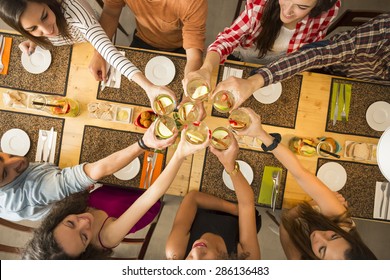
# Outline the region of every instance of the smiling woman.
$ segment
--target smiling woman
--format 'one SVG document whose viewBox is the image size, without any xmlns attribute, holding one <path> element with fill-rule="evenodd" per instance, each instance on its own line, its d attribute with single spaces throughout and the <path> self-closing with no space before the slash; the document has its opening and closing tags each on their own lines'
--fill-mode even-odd
<svg viewBox="0 0 390 280">
<path fill-rule="evenodd" d="M 60 35 L 64 38 L 71 40 L 71 36 L 63 13 L 61 7 L 56 0 L 16 0 L 12 1 L 0 0 L 0 17 L 10 26 L 37 45 L 48 47 L 53 46 L 46 37 L 51 36 Z"/>
<path fill-rule="evenodd" d="M 30 55 L 34 52 L 37 45 L 49 48 L 53 46 L 69 45 L 87 41 L 91 43 L 99 54 L 113 67 L 130 80 L 135 82 L 145 90 L 150 100 L 153 101 L 158 92 L 163 92 L 175 99 L 175 94 L 167 88 L 154 85 L 141 73 L 139 69 L 128 60 L 124 55 L 120 53 L 112 43 L 98 21 L 98 17 L 86 0 L 0 0 L 0 17 L 10 26 L 19 32 L 29 40 L 22 42 L 19 46 L 22 51 Z M 97 81 L 107 81 L 108 77 L 108 70 L 105 62 L 98 66 L 94 65 L 90 65 L 90 71 Z"/>
</svg>

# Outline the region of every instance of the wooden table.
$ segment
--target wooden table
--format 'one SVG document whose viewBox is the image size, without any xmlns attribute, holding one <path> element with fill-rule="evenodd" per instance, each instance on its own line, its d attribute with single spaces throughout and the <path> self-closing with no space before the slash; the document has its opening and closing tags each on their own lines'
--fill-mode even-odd
<svg viewBox="0 0 390 280">
<path fill-rule="evenodd" d="M 88 117 L 87 104 L 92 101 L 96 101 L 96 96 L 98 84 L 89 72 L 88 66 L 94 50 L 91 45 L 87 43 L 74 45 L 72 54 L 71 65 L 68 83 L 67 96 L 78 100 L 81 105 L 81 114 L 75 118 L 66 118 L 59 165 L 62 168 L 79 164 L 84 125 L 92 125 L 120 130 L 141 132 L 145 131 L 132 124 L 125 124 L 94 119 Z M 307 72 L 303 74 L 302 85 L 297 116 L 296 125 L 294 129 L 271 126 L 264 126 L 268 132 L 277 132 L 284 136 L 288 135 L 307 136 L 320 136 L 324 135 L 334 138 L 342 144 L 347 140 L 357 141 L 376 144 L 379 140 L 375 138 L 325 132 L 325 123 L 327 119 L 327 112 L 332 76 Z M 201 151 L 187 159 L 180 169 L 175 179 L 167 193 L 174 195 L 184 196 L 189 190 L 199 190 L 205 151 Z M 290 208 L 302 201 L 311 199 L 298 185 L 292 176 L 288 173 L 284 195 L 283 208 Z M 211 116 L 212 105 L 209 101 L 206 105 L 207 117 L 205 121 L 210 129 L 220 126 L 221 122 L 226 123 L 226 119 Z M 315 173 L 317 166 L 317 157 L 303 157 L 298 157 L 302 163 L 310 172 Z M 135 109 L 133 117 L 137 115 L 147 107 L 133 106 Z M 168 162 L 174 152 L 174 148 L 168 148 Z M 212 82 L 214 86 L 216 82 L 217 71 L 215 71 Z M 3 100 L 0 100 L 0 107 L 4 108 Z M 8 90 L 4 88 L 0 88 L 0 93 Z M 10 109 L 18 112 L 22 110 Z M 33 112 L 37 114 L 45 114 L 38 112 Z"/>
</svg>

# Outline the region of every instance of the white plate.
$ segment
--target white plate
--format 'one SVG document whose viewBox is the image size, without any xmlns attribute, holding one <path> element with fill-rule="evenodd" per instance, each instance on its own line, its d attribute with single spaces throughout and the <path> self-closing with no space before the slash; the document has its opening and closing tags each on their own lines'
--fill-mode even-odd
<svg viewBox="0 0 390 280">
<path fill-rule="evenodd" d="M 237 160 L 238 163 L 240 167 L 240 170 L 243 175 L 246 179 L 248 181 L 249 185 L 252 183 L 254 175 L 253 171 L 249 164 L 243 161 L 239 160 Z M 230 177 L 224 169 L 222 176 L 224 184 L 230 189 L 234 191 L 234 187 Z"/>
<path fill-rule="evenodd" d="M 282 91 L 282 86 L 280 82 L 274 84 L 272 84 L 257 90 L 253 93 L 254 98 L 261 103 L 265 104 L 269 104 L 273 103 L 277 101 L 281 95 Z"/>
<path fill-rule="evenodd" d="M 20 129 L 11 129 L 4 133 L 1 139 L 1 148 L 3 152 L 9 154 L 19 156 L 25 156 L 28 152 L 30 148 L 30 140 L 28 134 L 24 131 Z"/>
<path fill-rule="evenodd" d="M 377 131 L 383 131 L 388 127 L 390 126 L 390 104 L 381 100 L 370 105 L 366 113 L 366 119 L 369 126 L 373 129 Z"/>
<path fill-rule="evenodd" d="M 145 68 L 145 74 L 148 79 L 153 83 L 156 85 L 163 86 L 167 85 L 174 79 L 175 75 L 175 67 L 173 62 L 168 58 L 164 56 L 156 56 L 148 61 Z"/>
<path fill-rule="evenodd" d="M 386 130 L 382 135 L 379 140 L 377 147 L 377 151 L 376 152 L 378 165 L 381 172 L 389 182 L 390 180 L 390 131 L 390 127 L 386 129 Z"/>
<path fill-rule="evenodd" d="M 137 157 L 129 164 L 120 170 L 114 173 L 113 175 L 117 178 L 121 180 L 129 180 L 135 177 L 138 173 L 140 169 L 140 161 L 138 157 Z"/>
<path fill-rule="evenodd" d="M 338 191 L 342 188 L 343 188 L 346 182 L 347 178 L 347 174 L 344 168 L 341 164 L 334 162 L 328 162 L 320 167 L 318 171 L 317 176 L 326 186 L 333 191 Z"/>
<path fill-rule="evenodd" d="M 22 53 L 21 60 L 23 67 L 29 72 L 33 74 L 39 74 L 45 72 L 49 67 L 51 63 L 52 56 L 49 50 L 45 50 L 38 46 L 35 50 L 34 53 L 29 56 L 24 52 Z"/>
</svg>

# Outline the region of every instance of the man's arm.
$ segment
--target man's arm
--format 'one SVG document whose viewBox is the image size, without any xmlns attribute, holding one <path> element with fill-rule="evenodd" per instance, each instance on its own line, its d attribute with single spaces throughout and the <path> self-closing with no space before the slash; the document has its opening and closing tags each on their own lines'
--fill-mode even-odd
<svg viewBox="0 0 390 280">
<path fill-rule="evenodd" d="M 186 76 L 189 72 L 192 72 L 198 70 L 202 65 L 202 59 L 203 53 L 200 49 L 192 48 L 191 48 L 186 50 L 187 61 L 186 63 L 184 75 Z"/>
</svg>

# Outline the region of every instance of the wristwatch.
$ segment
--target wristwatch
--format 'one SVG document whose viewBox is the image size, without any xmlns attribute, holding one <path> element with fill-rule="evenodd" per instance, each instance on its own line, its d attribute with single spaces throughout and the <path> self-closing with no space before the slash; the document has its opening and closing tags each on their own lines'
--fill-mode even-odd
<svg viewBox="0 0 390 280">
<path fill-rule="evenodd" d="M 265 152 L 274 150 L 277 147 L 281 140 L 281 135 L 278 133 L 270 133 L 270 137 L 271 136 L 274 138 L 272 144 L 268 145 L 270 146 L 265 146 L 263 142 L 261 145 L 261 147 Z"/>
<path fill-rule="evenodd" d="M 233 176 L 237 174 L 240 170 L 240 167 L 237 161 L 235 163 L 234 169 L 230 172 L 229 173 L 226 169 L 227 174 L 231 176 Z"/>
</svg>

